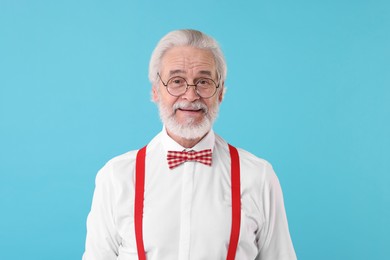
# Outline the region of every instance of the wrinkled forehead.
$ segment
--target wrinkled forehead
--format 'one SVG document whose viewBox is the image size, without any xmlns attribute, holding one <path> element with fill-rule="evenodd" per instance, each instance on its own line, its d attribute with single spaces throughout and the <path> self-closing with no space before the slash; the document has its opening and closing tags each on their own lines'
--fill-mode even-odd
<svg viewBox="0 0 390 260">
<path fill-rule="evenodd" d="M 216 69 L 215 60 L 213 55 L 211 51 L 206 50 L 193 47 L 189 46 L 181 46 L 179 47 L 174 47 L 167 51 L 162 58 L 160 72 L 165 76 L 173 76 L 178 75 L 187 76 L 196 75 L 208 77 L 216 77 Z"/>
</svg>

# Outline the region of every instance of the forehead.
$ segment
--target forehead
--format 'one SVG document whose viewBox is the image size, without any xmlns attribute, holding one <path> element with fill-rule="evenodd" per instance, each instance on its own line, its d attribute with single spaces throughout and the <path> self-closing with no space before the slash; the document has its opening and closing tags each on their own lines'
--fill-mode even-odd
<svg viewBox="0 0 390 260">
<path fill-rule="evenodd" d="M 177 72 L 183 74 L 188 74 L 197 73 L 201 71 L 209 71 L 213 75 L 214 75 L 216 68 L 213 54 L 210 51 L 197 48 L 190 46 L 177 46 L 168 50 L 164 55 L 161 61 L 161 72 L 164 74 L 172 74 L 173 72 Z"/>
</svg>

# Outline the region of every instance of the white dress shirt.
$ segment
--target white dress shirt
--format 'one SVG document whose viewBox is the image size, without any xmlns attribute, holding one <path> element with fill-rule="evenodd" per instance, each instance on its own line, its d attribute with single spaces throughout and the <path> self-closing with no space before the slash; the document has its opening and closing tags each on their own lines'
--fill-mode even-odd
<svg viewBox="0 0 390 260">
<path fill-rule="evenodd" d="M 148 144 L 146 156 L 143 233 L 146 256 L 148 260 L 219 260 L 226 259 L 231 229 L 231 205 L 230 156 L 227 143 L 212 131 L 190 150 L 196 150 L 213 149 L 212 167 L 196 162 L 187 162 L 173 169 L 169 169 L 166 157 L 168 150 L 182 151 L 185 149 L 168 136 L 164 129 Z M 270 164 L 239 148 L 241 179 L 241 230 L 236 255 L 236 260 L 292 260 L 296 258 L 289 232 L 281 188 L 278 180 Z M 86 246 L 82 260 L 134 260 L 138 259 L 134 227 L 134 207 L 135 161 L 137 151 L 131 151 L 109 161 L 97 174 L 95 190 L 91 210 L 88 216 Z"/>
</svg>

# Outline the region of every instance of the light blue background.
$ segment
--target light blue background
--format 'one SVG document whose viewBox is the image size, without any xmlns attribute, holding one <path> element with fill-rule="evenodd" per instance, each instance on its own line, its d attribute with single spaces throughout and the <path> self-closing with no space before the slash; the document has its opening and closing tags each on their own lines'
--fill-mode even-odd
<svg viewBox="0 0 390 260">
<path fill-rule="evenodd" d="M 170 30 L 182 28 L 197 28 L 213 36 L 220 42 L 228 63 L 227 94 L 214 130 L 230 142 L 270 161 L 276 170 L 283 188 L 291 233 L 298 258 L 304 260 L 389 259 L 390 247 L 390 1 L 346 0 L 320 1 L 307 0 L 239 1 L 205 0 L 193 1 L 100 1 L 0 0 L 0 253 L 0 259 L 68 260 L 81 258 L 84 247 L 86 218 L 89 211 L 96 173 L 110 158 L 146 144 L 161 128 L 155 105 L 150 100 L 150 85 L 147 78 L 149 57 L 157 41 Z"/>
</svg>

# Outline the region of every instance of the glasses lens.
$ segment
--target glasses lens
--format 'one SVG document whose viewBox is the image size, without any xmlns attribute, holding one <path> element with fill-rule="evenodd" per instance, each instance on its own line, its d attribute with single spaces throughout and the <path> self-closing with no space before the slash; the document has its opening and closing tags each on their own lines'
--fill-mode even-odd
<svg viewBox="0 0 390 260">
<path fill-rule="evenodd" d="M 196 83 L 196 90 L 199 96 L 206 98 L 212 97 L 215 94 L 217 87 L 214 81 L 208 78 L 200 78 Z M 187 90 L 187 83 L 185 79 L 181 77 L 174 77 L 170 79 L 169 79 L 166 86 L 169 93 L 174 96 L 180 96 L 184 94 Z"/>
<path fill-rule="evenodd" d="M 184 78 L 178 77 L 173 77 L 168 81 L 167 86 L 169 93 L 171 93 L 173 95 L 181 95 L 185 93 L 186 91 L 187 84 Z"/>
<path fill-rule="evenodd" d="M 213 80 L 206 78 L 202 78 L 196 83 L 197 87 L 197 91 L 200 96 L 206 98 L 210 97 L 214 95 L 216 90 L 216 86 Z"/>
</svg>

